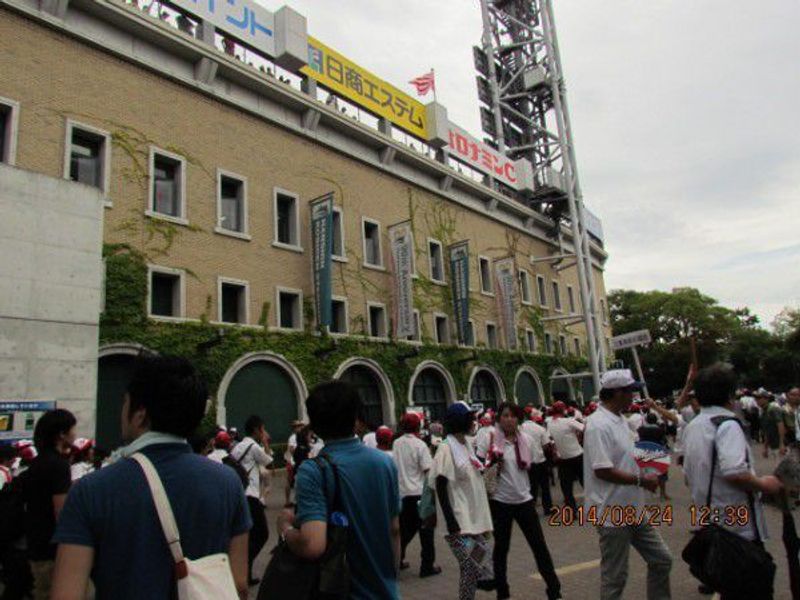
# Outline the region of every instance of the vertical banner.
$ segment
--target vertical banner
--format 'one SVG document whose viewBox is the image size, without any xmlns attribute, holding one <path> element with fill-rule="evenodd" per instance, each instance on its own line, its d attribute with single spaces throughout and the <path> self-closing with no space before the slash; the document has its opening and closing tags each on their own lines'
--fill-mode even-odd
<svg viewBox="0 0 800 600">
<path fill-rule="evenodd" d="M 317 323 L 320 330 L 330 327 L 332 318 L 332 283 L 332 259 L 333 199 L 333 192 L 311 201 L 310 202 L 312 243 L 313 251 L 313 274 Z"/>
<path fill-rule="evenodd" d="M 495 261 L 495 278 L 497 290 L 497 299 L 500 316 L 506 339 L 506 350 L 516 350 L 518 345 L 516 325 L 516 314 L 515 297 L 517 286 L 514 257 L 511 257 Z"/>
<path fill-rule="evenodd" d="M 413 257 L 414 251 L 412 230 L 410 220 L 388 227 L 388 233 L 390 242 L 393 274 L 394 278 L 394 312 L 395 338 L 400 339 L 415 336 L 414 310 L 413 303 Z"/>
<path fill-rule="evenodd" d="M 459 343 L 463 345 L 475 342 L 469 339 L 469 302 L 470 298 L 469 285 L 469 241 L 462 241 L 448 247 L 451 275 L 454 310 Z"/>
</svg>

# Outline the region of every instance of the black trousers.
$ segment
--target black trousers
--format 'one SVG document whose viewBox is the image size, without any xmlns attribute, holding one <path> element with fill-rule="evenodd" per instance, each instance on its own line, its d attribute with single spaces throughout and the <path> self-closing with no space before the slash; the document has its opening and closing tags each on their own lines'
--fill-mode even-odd
<svg viewBox="0 0 800 600">
<path fill-rule="evenodd" d="M 251 517 L 253 522 L 253 526 L 249 533 L 248 544 L 248 563 L 249 569 L 248 574 L 252 575 L 252 566 L 254 561 L 269 538 L 269 531 L 264 506 L 258 499 L 248 496 L 247 501 Z"/>
<path fill-rule="evenodd" d="M 0 600 L 21 600 L 27 597 L 31 591 L 33 579 L 31 571 L 25 551 L 17 548 L 12 543 L 0 545 L 0 562 L 3 568 L 3 580 L 4 588 L 3 592 L 0 596 Z"/>
<path fill-rule="evenodd" d="M 545 514 L 549 514 L 553 506 L 550 487 L 550 470 L 546 461 L 531 466 L 531 493 L 535 504 L 541 491 L 542 504 Z"/>
<path fill-rule="evenodd" d="M 580 456 L 564 460 L 558 461 L 558 469 L 560 486 L 563 494 L 565 504 L 577 511 L 577 505 L 573 491 L 575 480 L 580 481 L 582 488 L 584 484 L 583 477 L 583 453 Z"/>
<path fill-rule="evenodd" d="M 418 502 L 422 496 L 407 496 L 402 499 L 402 506 L 399 518 L 401 534 L 401 556 L 404 561 L 407 547 L 417 533 L 419 533 L 421 546 L 421 563 L 420 568 L 421 572 L 429 571 L 433 568 L 435 561 L 434 528 L 423 527 L 418 511 Z"/>
<path fill-rule="evenodd" d="M 541 527 L 533 500 L 517 505 L 507 504 L 491 500 L 490 505 L 494 529 L 494 536 L 495 540 L 493 554 L 494 573 L 498 596 L 503 597 L 509 595 L 509 587 L 507 579 L 507 558 L 509 551 L 512 527 L 514 520 L 518 524 L 526 540 L 534 555 L 538 570 L 546 584 L 548 598 L 553 599 L 560 596 L 561 587 Z"/>
</svg>

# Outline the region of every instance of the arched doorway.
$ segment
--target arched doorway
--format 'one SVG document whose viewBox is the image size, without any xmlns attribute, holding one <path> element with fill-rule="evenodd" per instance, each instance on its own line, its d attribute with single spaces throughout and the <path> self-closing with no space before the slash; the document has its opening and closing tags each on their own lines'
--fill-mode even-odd
<svg viewBox="0 0 800 600">
<path fill-rule="evenodd" d="M 574 399 L 574 392 L 571 379 L 568 377 L 569 373 L 563 369 L 557 369 L 553 371 L 550 381 L 550 394 L 552 402 L 559 401 L 567 402 Z"/>
<path fill-rule="evenodd" d="M 144 352 L 149 352 L 146 348 L 136 344 L 114 344 L 100 349 L 98 356 L 98 364 L 95 437 L 97 447 L 103 450 L 110 451 L 122 445 L 121 430 L 121 415 L 124 395 L 133 373 L 137 356 Z"/>
<path fill-rule="evenodd" d="M 544 395 L 541 383 L 537 374 L 531 367 L 522 367 L 517 373 L 515 381 L 515 396 L 517 404 L 521 406 L 532 405 L 540 408 L 544 402 Z"/>
<path fill-rule="evenodd" d="M 351 383 L 357 388 L 363 404 L 367 423 L 373 427 L 383 424 L 393 425 L 395 421 L 394 408 L 394 395 L 390 380 L 378 364 L 371 360 L 360 358 L 353 358 L 344 362 L 337 371 L 333 378 Z"/>
<path fill-rule="evenodd" d="M 218 421 L 229 427 L 236 427 L 243 433 L 245 421 L 251 415 L 259 415 L 264 421 L 273 441 L 277 443 L 285 443 L 291 433 L 291 422 L 304 416 L 304 402 L 307 395 L 306 386 L 296 368 L 282 357 L 269 353 L 256 353 L 242 358 L 229 369 L 222 381 L 218 394 Z"/>
<path fill-rule="evenodd" d="M 472 403 L 481 403 L 485 409 L 496 409 L 498 405 L 504 401 L 505 395 L 499 377 L 493 371 L 486 367 L 476 367 L 473 371 L 470 381 L 469 388 L 469 398 Z"/>
<path fill-rule="evenodd" d="M 451 376 L 444 367 L 432 361 L 427 361 L 419 364 L 411 379 L 409 389 L 409 405 L 425 409 L 432 421 L 443 421 L 448 405 L 455 400 L 455 387 Z"/>
</svg>

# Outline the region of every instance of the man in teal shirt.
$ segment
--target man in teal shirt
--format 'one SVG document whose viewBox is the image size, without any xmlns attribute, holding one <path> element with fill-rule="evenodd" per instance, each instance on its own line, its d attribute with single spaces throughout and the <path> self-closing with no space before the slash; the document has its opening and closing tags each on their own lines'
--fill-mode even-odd
<svg viewBox="0 0 800 600">
<path fill-rule="evenodd" d="M 350 530 L 347 553 L 351 574 L 350 598 L 354 600 L 386 600 L 399 599 L 397 580 L 400 552 L 399 514 L 401 506 L 396 468 L 390 456 L 377 450 L 365 447 L 354 434 L 357 419 L 362 412 L 361 401 L 355 388 L 343 382 L 329 382 L 317 386 L 311 393 L 306 404 L 312 430 L 326 442 L 321 454 L 335 464 L 338 471 L 342 506 L 337 508 L 347 516 Z M 334 476 L 332 468 L 326 464 L 324 474 L 317 461 L 304 461 L 297 474 L 296 483 L 297 513 L 285 512 L 278 521 L 278 528 L 294 554 L 315 561 L 325 553 L 327 539 L 328 507 L 332 504 L 334 493 Z"/>
</svg>

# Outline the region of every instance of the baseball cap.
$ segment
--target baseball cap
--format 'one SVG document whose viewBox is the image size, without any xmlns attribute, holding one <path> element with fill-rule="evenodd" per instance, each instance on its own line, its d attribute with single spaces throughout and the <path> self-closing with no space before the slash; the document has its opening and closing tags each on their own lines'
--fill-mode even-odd
<svg viewBox="0 0 800 600">
<path fill-rule="evenodd" d="M 562 401 L 556 401 L 552 406 L 552 412 L 555 414 L 563 414 L 566 412 L 567 408 L 566 404 Z"/>
<path fill-rule="evenodd" d="M 601 376 L 600 384 L 602 389 L 631 389 L 636 390 L 642 387 L 634 378 L 630 369 L 616 369 L 607 371 Z"/>
<path fill-rule="evenodd" d="M 393 436 L 393 432 L 390 428 L 385 426 L 380 426 L 376 431 L 376 441 L 380 444 L 385 445 L 391 443 Z"/>
<path fill-rule="evenodd" d="M 449 406 L 446 413 L 446 418 L 462 417 L 468 414 L 474 413 L 478 412 L 470 406 L 470 405 L 463 401 L 457 401 Z"/>
<path fill-rule="evenodd" d="M 762 387 L 755 391 L 754 396 L 757 397 L 761 397 L 768 398 L 772 397 L 772 395 L 769 391 Z"/>
<path fill-rule="evenodd" d="M 413 412 L 404 414 L 401 419 L 401 425 L 404 429 L 414 431 L 420 427 L 421 420 L 419 414 Z"/>
<path fill-rule="evenodd" d="M 215 437 L 215 445 L 224 446 L 230 445 L 232 439 L 230 434 L 226 431 L 219 431 Z"/>
</svg>

